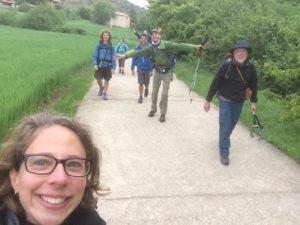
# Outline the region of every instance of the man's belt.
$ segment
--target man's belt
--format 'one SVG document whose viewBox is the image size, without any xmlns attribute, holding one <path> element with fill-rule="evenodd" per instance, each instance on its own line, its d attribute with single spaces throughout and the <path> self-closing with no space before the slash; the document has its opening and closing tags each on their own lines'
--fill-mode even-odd
<svg viewBox="0 0 300 225">
<path fill-rule="evenodd" d="M 166 74 L 171 68 L 172 70 L 172 66 L 168 65 L 154 65 L 155 70 L 159 73 Z"/>
</svg>

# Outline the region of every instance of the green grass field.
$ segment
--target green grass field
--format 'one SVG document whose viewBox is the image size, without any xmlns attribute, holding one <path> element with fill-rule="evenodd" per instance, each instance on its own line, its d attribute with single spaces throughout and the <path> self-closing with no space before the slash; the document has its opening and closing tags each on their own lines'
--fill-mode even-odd
<svg viewBox="0 0 300 225">
<path fill-rule="evenodd" d="M 19 119 L 27 113 L 36 111 L 39 105 L 49 101 L 54 92 L 61 90 L 68 90 L 66 87 L 75 74 L 80 74 L 79 70 L 88 71 L 89 75 L 88 79 L 77 77 L 74 80 L 89 82 L 92 80 L 92 71 L 88 69 L 91 67 L 92 53 L 99 38 L 98 34 L 104 27 L 92 24 L 85 21 L 72 21 L 73 25 L 87 30 L 87 35 L 65 34 L 61 33 L 37 31 L 4 26 L 0 26 L 0 42 L 5 44 L 0 45 L 1 58 L 0 63 L 1 72 L 0 77 L 1 81 L 0 86 L 0 102 L 1 106 L 0 111 L 0 140 L 5 136 L 9 128 Z M 113 44 L 117 44 L 117 36 L 122 34 L 133 42 L 137 42 L 136 38 L 132 32 L 121 28 L 117 28 L 111 32 L 117 35 L 113 40 Z M 65 104 L 60 105 L 67 105 L 67 101 Z"/>
</svg>

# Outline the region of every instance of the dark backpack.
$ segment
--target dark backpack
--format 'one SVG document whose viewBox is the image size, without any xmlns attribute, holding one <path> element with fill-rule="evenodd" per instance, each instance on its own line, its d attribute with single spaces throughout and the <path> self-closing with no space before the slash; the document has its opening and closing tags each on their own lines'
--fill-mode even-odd
<svg viewBox="0 0 300 225">
<path fill-rule="evenodd" d="M 230 70 L 234 64 L 236 62 L 234 62 L 235 60 L 233 56 L 231 55 L 226 55 L 225 57 L 224 64 L 226 64 L 227 68 L 227 70 L 225 74 L 225 79 L 228 78 L 229 78 L 229 74 L 228 74 Z M 253 74 L 253 68 L 254 66 L 252 62 L 250 61 L 252 60 L 246 59 L 249 61 L 246 63 L 249 63 L 249 67 L 251 75 Z"/>
<path fill-rule="evenodd" d="M 111 66 L 112 64 L 112 59 L 106 59 L 107 52 L 111 52 L 110 53 L 111 56 L 113 51 L 113 46 L 111 42 L 107 45 L 104 45 L 102 41 L 100 41 L 98 46 L 97 55 L 97 65 L 100 65 L 100 63 L 104 63 L 106 62 L 108 66 Z M 104 49 L 105 50 L 105 54 L 103 59 L 99 59 L 99 54 L 101 49 L 102 50 Z"/>
</svg>

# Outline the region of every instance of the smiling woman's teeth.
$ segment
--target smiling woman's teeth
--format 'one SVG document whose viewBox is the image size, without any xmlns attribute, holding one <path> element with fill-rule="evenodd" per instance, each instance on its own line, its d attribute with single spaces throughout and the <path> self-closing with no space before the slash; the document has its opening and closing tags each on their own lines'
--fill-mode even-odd
<svg viewBox="0 0 300 225">
<path fill-rule="evenodd" d="M 53 204 L 59 204 L 65 201 L 67 199 L 63 198 L 54 198 L 45 196 L 41 196 L 42 199 L 48 203 Z"/>
</svg>

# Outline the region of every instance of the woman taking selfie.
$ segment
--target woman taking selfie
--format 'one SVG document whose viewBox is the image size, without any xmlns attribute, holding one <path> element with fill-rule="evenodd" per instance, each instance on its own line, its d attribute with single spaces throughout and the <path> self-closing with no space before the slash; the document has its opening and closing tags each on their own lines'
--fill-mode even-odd
<svg viewBox="0 0 300 225">
<path fill-rule="evenodd" d="M 7 141 L 1 146 L 0 155 L 0 225 L 75 225 L 79 224 L 92 225 L 106 225 L 95 209 L 97 204 L 97 198 L 94 196 L 99 193 L 100 187 L 99 181 L 100 173 L 99 167 L 101 158 L 100 151 L 95 147 L 87 130 L 80 124 L 76 121 L 64 116 L 47 113 L 39 113 L 26 118 L 15 128 Z"/>
</svg>

